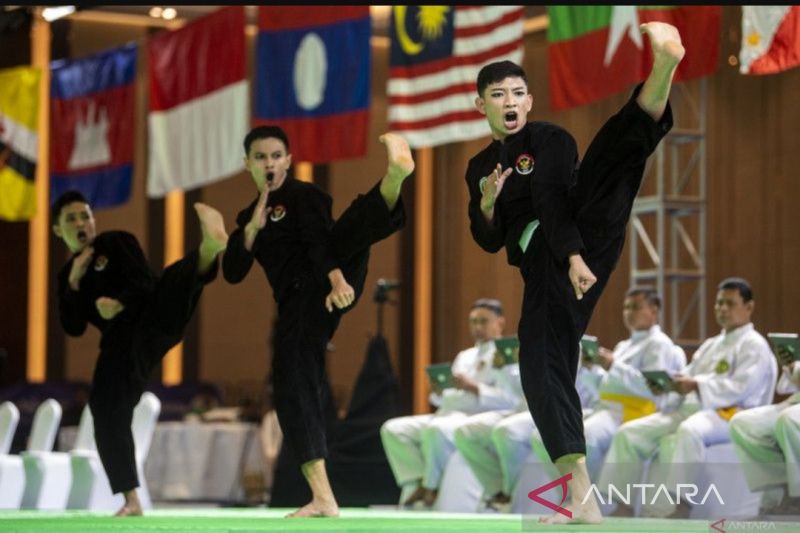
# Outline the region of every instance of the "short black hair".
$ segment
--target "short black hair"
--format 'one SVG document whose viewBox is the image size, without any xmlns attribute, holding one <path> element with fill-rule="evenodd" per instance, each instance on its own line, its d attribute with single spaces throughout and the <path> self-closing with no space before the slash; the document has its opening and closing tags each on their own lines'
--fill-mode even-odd
<svg viewBox="0 0 800 533">
<path fill-rule="evenodd" d="M 479 97 L 483 97 L 483 92 L 489 84 L 500 82 L 509 77 L 517 77 L 522 78 L 526 85 L 528 83 L 526 74 L 522 67 L 511 61 L 507 60 L 503 60 L 487 64 L 480 69 L 477 78 L 477 90 Z"/>
<path fill-rule="evenodd" d="M 503 316 L 503 308 L 501 303 L 499 300 L 490 298 L 480 298 L 474 302 L 470 310 L 478 308 L 482 308 L 487 309 L 493 312 L 498 316 Z"/>
<path fill-rule="evenodd" d="M 661 309 L 662 301 L 660 295 L 655 287 L 648 285 L 637 285 L 629 288 L 626 292 L 626 297 L 634 297 L 639 295 L 643 295 L 645 299 L 649 304 Z"/>
<path fill-rule="evenodd" d="M 261 126 L 257 126 L 249 131 L 245 138 L 243 144 L 245 152 L 245 156 L 249 156 L 249 151 L 253 142 L 260 139 L 272 138 L 276 138 L 282 141 L 286 149 L 287 153 L 289 153 L 289 143 L 288 138 L 283 129 L 275 125 L 265 125 Z"/>
<path fill-rule="evenodd" d="M 730 277 L 723 280 L 717 287 L 718 290 L 738 290 L 744 302 L 746 303 L 753 300 L 753 291 L 748 281 L 740 277 Z"/>
<path fill-rule="evenodd" d="M 74 190 L 67 190 L 58 197 L 51 205 L 50 211 L 51 221 L 54 224 L 58 224 L 58 222 L 62 209 L 66 206 L 73 203 L 78 202 L 89 204 L 89 203 L 81 192 Z"/>
</svg>

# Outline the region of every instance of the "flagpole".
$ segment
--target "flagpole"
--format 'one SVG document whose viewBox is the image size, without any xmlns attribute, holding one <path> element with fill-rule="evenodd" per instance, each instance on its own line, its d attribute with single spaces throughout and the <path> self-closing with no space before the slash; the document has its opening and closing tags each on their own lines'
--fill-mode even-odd
<svg viewBox="0 0 800 533">
<path fill-rule="evenodd" d="M 432 306 L 433 266 L 433 147 L 417 149 L 415 156 L 416 161 L 414 211 L 414 326 L 413 333 L 414 343 L 413 384 L 413 410 L 415 414 L 429 413 L 428 390 L 428 381 L 426 375 L 426 367 L 431 364 L 433 311 Z"/>
<path fill-rule="evenodd" d="M 185 214 L 185 195 L 183 191 L 177 190 L 166 194 L 164 199 L 165 203 L 165 228 L 164 263 L 165 267 L 180 259 L 184 256 Z M 183 341 L 171 349 L 164 358 L 162 366 L 162 383 L 166 385 L 174 385 L 182 383 L 183 363 Z"/>
<path fill-rule="evenodd" d="M 300 181 L 309 183 L 313 183 L 313 164 L 309 162 L 299 162 L 295 164 L 295 177 Z"/>
<path fill-rule="evenodd" d="M 48 263 L 49 217 L 49 159 L 50 51 L 51 45 L 50 24 L 42 18 L 42 8 L 35 8 L 31 37 L 32 65 L 41 69 L 37 131 L 38 139 L 35 179 L 36 211 L 29 224 L 28 283 L 27 348 L 27 361 L 26 376 L 28 382 L 43 382 L 46 377 Z"/>
</svg>

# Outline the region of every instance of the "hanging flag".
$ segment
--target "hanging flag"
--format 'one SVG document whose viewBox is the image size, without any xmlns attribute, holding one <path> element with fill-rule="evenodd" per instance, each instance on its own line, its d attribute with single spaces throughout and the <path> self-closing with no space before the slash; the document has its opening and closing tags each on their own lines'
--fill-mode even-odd
<svg viewBox="0 0 800 533">
<path fill-rule="evenodd" d="M 313 7 L 259 6 L 259 28 L 255 74 L 256 93 L 254 125 L 273 124 L 281 127 L 288 135 L 293 160 L 319 163 L 362 156 L 366 154 L 370 96 L 370 42 L 371 28 L 369 6 L 317 6 Z"/>
<path fill-rule="evenodd" d="M 39 86 L 41 75 L 39 68 L 27 67 L 17 67 L 0 70 L 0 218 L 12 221 L 30 220 L 36 213 L 35 190 L 35 169 L 37 160 L 38 138 Z"/>
<path fill-rule="evenodd" d="M 110 207 L 127 202 L 130 196 L 132 179 L 134 143 L 135 87 L 137 48 L 135 42 L 124 46 L 106 51 L 79 60 L 59 60 L 51 63 L 51 134 L 50 145 L 51 164 L 50 197 L 52 202 L 67 189 L 79 190 L 95 208 Z"/>
<path fill-rule="evenodd" d="M 800 65 L 800 6 L 742 6 L 742 38 L 740 54 L 740 73 L 745 74 L 771 74 L 780 72 Z"/>
<path fill-rule="evenodd" d="M 520 6 L 394 6 L 391 21 L 390 71 L 387 92 L 389 100 L 389 129 L 402 134 L 413 148 L 433 146 L 490 135 L 490 130 L 485 118 L 475 107 L 477 73 L 483 65 L 496 61 L 509 59 L 521 65 L 523 54 L 523 26 L 524 8 Z"/>
<path fill-rule="evenodd" d="M 548 6 L 548 70 L 552 110 L 559 110 L 586 104 L 626 90 L 647 77 L 652 65 L 652 52 L 638 25 L 656 20 L 677 26 L 686 54 L 676 70 L 675 81 L 685 81 L 708 75 L 715 71 L 718 65 L 721 6 Z"/>
<path fill-rule="evenodd" d="M 173 190 L 189 190 L 218 181 L 243 169 L 242 141 L 248 130 L 249 100 L 245 68 L 245 15 L 243 6 L 234 6 L 221 9 L 198 19 L 175 31 L 162 32 L 149 40 L 148 47 L 150 90 L 150 112 L 148 118 L 149 143 L 148 196 L 158 198 Z"/>
</svg>

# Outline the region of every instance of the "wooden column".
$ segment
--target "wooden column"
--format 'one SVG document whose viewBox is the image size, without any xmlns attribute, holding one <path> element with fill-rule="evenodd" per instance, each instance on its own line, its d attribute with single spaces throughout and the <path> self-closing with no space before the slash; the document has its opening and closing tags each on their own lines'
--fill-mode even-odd
<svg viewBox="0 0 800 533">
<path fill-rule="evenodd" d="M 27 362 L 26 377 L 29 382 L 43 382 L 46 377 L 47 318 L 49 218 L 49 138 L 50 76 L 50 51 L 51 45 L 50 24 L 41 17 L 41 8 L 37 8 L 31 33 L 32 65 L 41 69 L 39 108 L 37 133 L 38 137 L 38 145 L 35 177 L 36 213 L 29 225 L 28 319 L 27 338 Z"/>
<path fill-rule="evenodd" d="M 173 191 L 165 195 L 165 228 L 164 251 L 164 265 L 166 266 L 184 257 L 185 211 L 185 197 L 183 191 Z M 181 383 L 183 378 L 183 341 L 169 351 L 162 362 L 162 382 L 166 385 L 173 385 Z"/>
<path fill-rule="evenodd" d="M 413 381 L 414 393 L 413 409 L 415 414 L 425 413 L 429 411 L 428 393 L 429 389 L 425 369 L 431 362 L 433 311 L 432 293 L 433 287 L 433 199 L 434 192 L 433 181 L 433 148 L 423 148 L 416 150 L 416 157 L 414 227 L 414 338 L 414 377 Z"/>
</svg>

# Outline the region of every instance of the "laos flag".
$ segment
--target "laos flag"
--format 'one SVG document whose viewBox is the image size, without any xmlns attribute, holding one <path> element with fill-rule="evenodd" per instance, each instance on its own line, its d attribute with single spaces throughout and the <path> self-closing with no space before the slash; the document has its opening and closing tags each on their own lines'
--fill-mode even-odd
<svg viewBox="0 0 800 533">
<path fill-rule="evenodd" d="M 50 197 L 52 202 L 67 189 L 79 190 L 95 208 L 110 207 L 126 202 L 130 196 L 132 177 L 134 142 L 134 81 L 136 73 L 137 48 L 135 42 L 78 60 L 58 60 L 51 63 L 51 130 L 50 146 L 51 162 Z"/>
<path fill-rule="evenodd" d="M 255 75 L 256 93 L 253 125 L 270 124 L 279 126 L 286 131 L 294 161 L 306 161 L 316 163 L 363 156 L 366 152 L 370 97 L 370 39 L 371 31 L 369 6 L 317 6 L 313 7 L 260 6 Z"/>
</svg>

